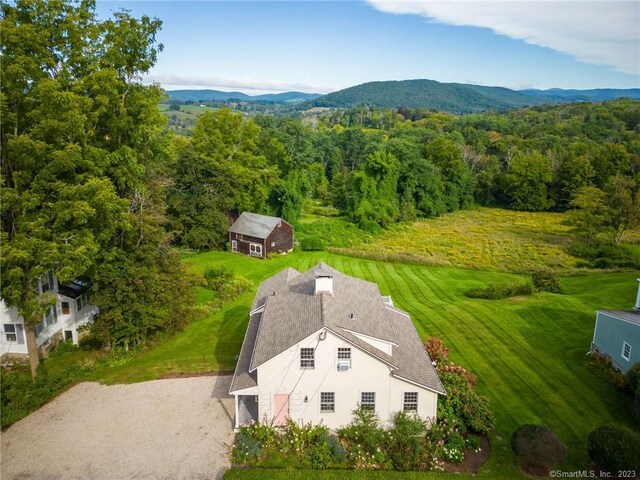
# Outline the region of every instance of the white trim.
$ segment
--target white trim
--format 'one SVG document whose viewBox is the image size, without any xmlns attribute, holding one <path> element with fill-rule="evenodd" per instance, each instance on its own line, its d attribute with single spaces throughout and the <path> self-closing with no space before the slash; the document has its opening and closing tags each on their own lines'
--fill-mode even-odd
<svg viewBox="0 0 640 480">
<path fill-rule="evenodd" d="M 405 312 L 402 311 L 393 306 L 391 306 L 383 302 L 385 307 L 386 308 L 394 312 L 404 316 L 408 318 L 411 318 L 410 315 Z"/>
<path fill-rule="evenodd" d="M 392 371 L 392 376 L 393 376 L 398 379 L 417 386 L 430 391 L 434 393 L 442 395 L 446 395 L 446 392 L 442 391 L 438 391 L 430 387 L 425 386 L 418 383 L 414 381 L 407 379 L 396 374 Z"/>
<path fill-rule="evenodd" d="M 593 336 L 591 344 L 592 344 L 592 349 L 593 351 L 593 346 L 595 346 L 596 333 L 597 333 L 598 320 L 599 314 L 602 312 L 598 311 L 597 310 L 596 318 L 596 322 L 595 324 Z"/>
<path fill-rule="evenodd" d="M 362 348 L 349 339 L 341 335 L 334 330 L 328 327 L 323 327 L 330 331 L 335 335 L 356 348 L 361 352 L 367 354 L 372 357 L 382 362 L 388 366 L 394 368 L 398 369 L 398 366 Z M 376 347 L 371 346 L 375 349 Z"/>
<path fill-rule="evenodd" d="M 232 252 L 234 253 L 238 253 L 238 249 L 237 240 L 231 240 L 231 244 Z"/>
<path fill-rule="evenodd" d="M 366 338 L 382 342 L 383 343 L 394 346 L 398 346 L 400 344 L 386 340 L 385 340 L 355 331 L 356 330 L 351 330 L 343 327 L 339 327 L 346 331 L 354 335 L 358 336 L 358 335 Z"/>
<path fill-rule="evenodd" d="M 621 355 L 622 358 L 627 361 L 630 361 L 631 356 L 632 346 L 628 343 L 625 341 L 623 341 L 623 343 Z M 628 347 L 628 356 L 624 356 L 626 347 Z"/>
</svg>

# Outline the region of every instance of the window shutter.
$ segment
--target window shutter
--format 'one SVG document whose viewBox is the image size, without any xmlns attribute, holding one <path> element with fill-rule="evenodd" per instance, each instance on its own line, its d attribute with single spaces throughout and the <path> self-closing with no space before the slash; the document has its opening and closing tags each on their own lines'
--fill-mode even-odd
<svg viewBox="0 0 640 480">
<path fill-rule="evenodd" d="M 25 340 L 24 333 L 24 326 L 21 324 L 16 324 L 16 326 L 17 344 L 24 344 Z"/>
</svg>

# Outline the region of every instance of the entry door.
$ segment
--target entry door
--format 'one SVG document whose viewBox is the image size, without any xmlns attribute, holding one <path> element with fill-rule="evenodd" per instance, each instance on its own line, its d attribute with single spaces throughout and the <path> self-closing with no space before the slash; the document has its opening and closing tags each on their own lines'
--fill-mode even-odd
<svg viewBox="0 0 640 480">
<path fill-rule="evenodd" d="M 274 417 L 274 425 L 284 425 L 289 417 L 289 394 L 274 394 L 274 412 L 273 410 Z"/>
<path fill-rule="evenodd" d="M 253 256 L 262 256 L 262 246 L 263 245 L 252 243 L 250 245 L 250 254 Z"/>
<path fill-rule="evenodd" d="M 237 242 L 236 240 L 232 240 L 231 242 L 232 252 L 237 253 Z"/>
</svg>

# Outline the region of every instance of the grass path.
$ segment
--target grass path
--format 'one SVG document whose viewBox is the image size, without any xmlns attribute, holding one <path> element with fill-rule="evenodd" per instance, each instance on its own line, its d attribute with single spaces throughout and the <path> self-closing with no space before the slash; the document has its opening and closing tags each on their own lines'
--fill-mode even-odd
<svg viewBox="0 0 640 480">
<path fill-rule="evenodd" d="M 469 288 L 513 281 L 524 277 L 513 274 L 441 267 L 385 263 L 318 252 L 296 253 L 268 261 L 263 261 L 221 252 L 211 252 L 186 259 L 185 263 L 193 270 L 202 272 L 208 265 L 223 264 L 251 280 L 256 287 L 264 279 L 288 266 L 304 271 L 322 260 L 344 273 L 378 283 L 383 295 L 391 294 L 396 306 L 409 312 L 421 336 L 439 336 L 451 350 L 450 358 L 478 375 L 478 392 L 488 397 L 496 415 L 497 427 L 491 436 L 493 453 L 481 473 L 487 478 L 513 478 L 518 475 L 509 444 L 511 433 L 522 423 L 544 423 L 550 426 L 567 446 L 569 453 L 568 468 L 583 468 L 586 464 L 585 440 L 588 432 L 603 422 L 614 421 L 632 425 L 630 400 L 612 389 L 588 370 L 586 353 L 589 347 L 593 330 L 595 310 L 601 308 L 630 308 L 635 298 L 637 272 L 598 274 L 562 278 L 566 295 L 547 294 L 495 301 L 468 299 L 462 293 Z M 252 292 L 242 296 L 223 310 L 198 321 L 173 339 L 123 365 L 108 370 L 101 379 L 108 383 L 146 380 L 174 371 L 232 370 L 242 342 L 248 319 L 247 311 L 254 296 Z"/>
</svg>

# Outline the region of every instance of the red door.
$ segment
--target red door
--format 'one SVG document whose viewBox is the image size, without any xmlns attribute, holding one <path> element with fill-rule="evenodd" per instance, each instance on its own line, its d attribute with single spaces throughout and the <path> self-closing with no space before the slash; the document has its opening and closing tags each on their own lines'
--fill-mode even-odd
<svg viewBox="0 0 640 480">
<path fill-rule="evenodd" d="M 274 425 L 284 425 L 289 417 L 289 394 L 274 394 Z"/>
</svg>

